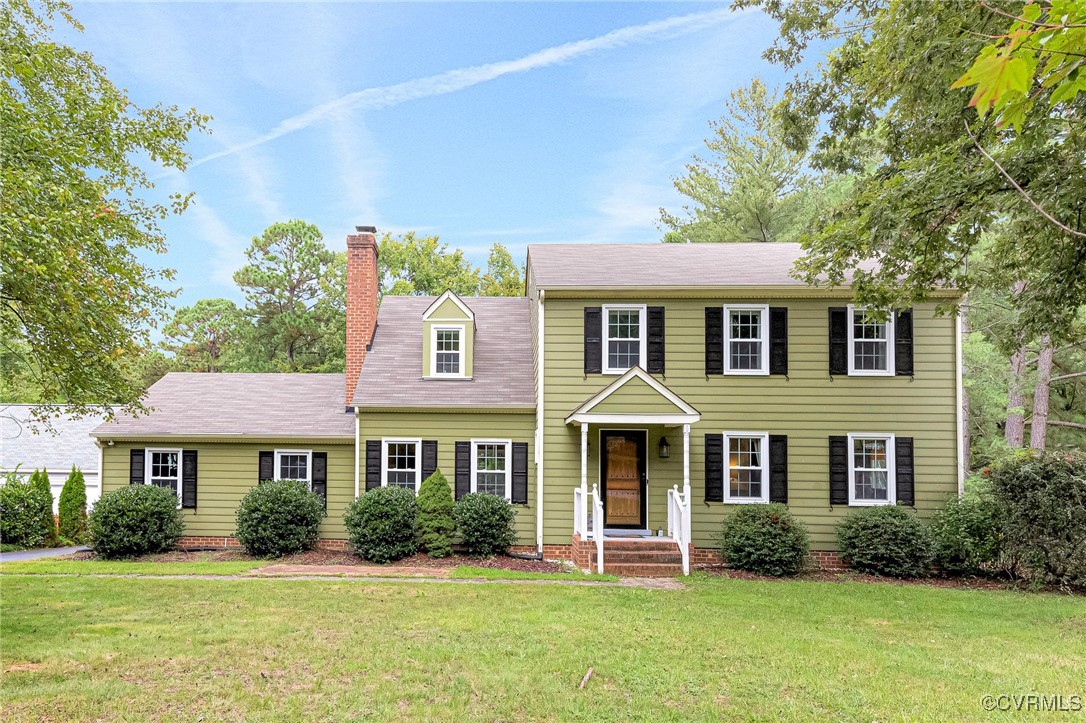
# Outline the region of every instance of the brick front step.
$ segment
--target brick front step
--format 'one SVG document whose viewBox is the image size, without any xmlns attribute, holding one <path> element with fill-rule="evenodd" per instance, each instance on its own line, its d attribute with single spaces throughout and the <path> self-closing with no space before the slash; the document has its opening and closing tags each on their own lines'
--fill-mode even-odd
<svg viewBox="0 0 1086 723">
<path fill-rule="evenodd" d="M 632 551 L 617 551 L 605 550 L 604 559 L 605 566 L 628 564 L 668 564 L 681 565 L 682 559 L 678 548 L 674 546 L 671 552 L 658 551 L 647 553 Z"/>
<path fill-rule="evenodd" d="M 626 563 L 620 564 L 611 562 L 605 556 L 604 563 L 604 573 L 630 577 L 672 577 L 683 574 L 681 564 L 659 563 L 640 563 L 636 564 Z"/>
<path fill-rule="evenodd" d="M 648 541 L 622 540 L 604 539 L 604 549 L 605 555 L 612 551 L 627 551 L 640 553 L 663 552 L 674 551 L 678 549 L 677 543 L 673 541 L 660 541 L 656 540 Z"/>
</svg>

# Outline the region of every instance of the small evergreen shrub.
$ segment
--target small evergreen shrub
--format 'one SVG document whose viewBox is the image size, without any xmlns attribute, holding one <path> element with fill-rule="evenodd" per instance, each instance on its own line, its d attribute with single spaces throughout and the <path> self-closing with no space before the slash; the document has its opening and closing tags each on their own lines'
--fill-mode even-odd
<svg viewBox="0 0 1086 723">
<path fill-rule="evenodd" d="M 989 489 L 981 489 L 969 493 L 962 498 L 952 497 L 945 506 L 934 514 L 929 525 L 934 561 L 941 570 L 952 575 L 978 575 L 994 570 L 1001 556 L 1001 531 L 996 508 Z"/>
<path fill-rule="evenodd" d="M 63 486 L 58 503 L 59 525 L 59 532 L 61 537 L 78 544 L 82 542 L 86 535 L 87 522 L 85 482 L 82 472 L 73 466 L 72 470 Z"/>
<path fill-rule="evenodd" d="M 30 484 L 36 486 L 48 500 L 48 506 L 41 512 L 40 521 L 43 531 L 43 544 L 48 547 L 55 547 L 58 542 L 57 524 L 53 511 L 53 499 L 50 481 L 47 470 L 35 470 L 29 478 Z"/>
<path fill-rule="evenodd" d="M 369 561 L 383 563 L 394 561 L 415 553 L 417 549 L 417 504 L 414 492 L 400 487 L 389 486 L 371 489 L 360 496 L 347 509 L 344 519 L 351 545 L 360 556 Z"/>
<path fill-rule="evenodd" d="M 882 505 L 857 509 L 841 520 L 837 527 L 839 550 L 842 560 L 858 571 L 900 578 L 926 576 L 930 571 L 931 556 L 928 530 L 914 512 L 906 508 L 890 505 Z"/>
<path fill-rule="evenodd" d="M 89 518 L 88 528 L 93 548 L 97 555 L 109 559 L 123 558 L 166 551 L 174 547 L 184 531 L 184 522 L 176 494 L 169 489 L 150 485 L 127 485 L 106 493 L 95 504 Z"/>
<path fill-rule="evenodd" d="M 489 494 L 473 493 L 462 497 L 455 505 L 455 518 L 457 529 L 468 552 L 473 555 L 490 556 L 504 553 L 516 540 L 515 521 L 516 513 L 511 504 L 504 498 Z"/>
<path fill-rule="evenodd" d="M 324 502 L 322 496 L 310 491 L 306 483 L 294 480 L 277 480 L 263 482 L 250 490 L 241 501 L 236 512 L 236 538 L 248 553 L 257 557 L 279 557 L 300 552 L 312 547 L 318 539 L 318 529 L 324 514 Z"/>
<path fill-rule="evenodd" d="M 773 576 L 789 576 L 797 574 L 803 567 L 809 553 L 809 541 L 806 529 L 802 522 L 792 516 L 786 505 L 778 503 L 742 505 L 724 521 L 722 540 L 722 553 L 730 567 L 755 573 Z"/>
<path fill-rule="evenodd" d="M 27 477 L 16 472 L 6 474 L 4 486 L 0 490 L 0 544 L 25 549 L 42 547 L 45 543 L 45 529 L 42 522 L 45 514 L 51 514 L 52 495 L 43 493 L 39 485 L 31 483 Z"/>
<path fill-rule="evenodd" d="M 1004 554 L 1011 560 L 1016 561 L 1020 572 L 1034 582 L 1086 588 L 1086 454 L 1079 452 L 1040 452 L 1024 451 L 999 462 L 990 469 L 990 479 L 994 504 L 1003 535 Z"/>
<path fill-rule="evenodd" d="M 430 557 L 438 558 L 446 557 L 452 553 L 452 537 L 455 530 L 454 510 L 455 506 L 450 485 L 440 470 L 436 470 L 430 477 L 423 481 L 417 500 L 418 512 L 418 525 L 422 547 Z"/>
</svg>

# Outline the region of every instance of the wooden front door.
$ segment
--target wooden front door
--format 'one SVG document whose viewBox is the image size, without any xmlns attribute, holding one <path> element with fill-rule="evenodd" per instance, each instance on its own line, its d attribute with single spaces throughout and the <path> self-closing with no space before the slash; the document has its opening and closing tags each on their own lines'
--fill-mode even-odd
<svg viewBox="0 0 1086 723">
<path fill-rule="evenodd" d="M 604 501 L 605 527 L 645 528 L 644 503 L 646 433 L 642 432 L 622 431 L 602 431 L 601 436 L 602 457 L 601 473 Z"/>
</svg>

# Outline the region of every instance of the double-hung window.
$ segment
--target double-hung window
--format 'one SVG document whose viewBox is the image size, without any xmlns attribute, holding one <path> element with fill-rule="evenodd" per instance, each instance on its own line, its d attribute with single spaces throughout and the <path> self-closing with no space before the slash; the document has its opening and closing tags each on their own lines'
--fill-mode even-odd
<svg viewBox="0 0 1086 723">
<path fill-rule="evenodd" d="M 182 459 L 181 449 L 147 449 L 145 453 L 145 484 L 157 486 L 169 489 L 177 495 L 180 504 L 182 483 L 181 471 Z"/>
<path fill-rule="evenodd" d="M 464 360 L 464 327 L 459 325 L 433 325 L 432 330 L 431 345 L 432 349 L 431 368 L 431 376 L 442 377 L 460 378 L 464 376 L 465 367 Z"/>
<path fill-rule="evenodd" d="M 896 500 L 895 489 L 895 439 L 893 434 L 849 434 L 849 505 L 871 505 L 894 504 Z"/>
<path fill-rule="evenodd" d="M 635 366 L 644 366 L 643 362 L 646 352 L 646 332 L 645 319 L 646 307 L 643 305 L 603 306 L 603 337 L 605 344 L 603 373 L 622 373 Z"/>
<path fill-rule="evenodd" d="M 471 492 L 491 494 L 507 499 L 511 499 L 511 471 L 510 440 L 472 440 L 472 465 Z"/>
<path fill-rule="evenodd" d="M 308 450 L 275 450 L 275 480 L 296 480 L 304 482 L 311 487 L 312 452 Z"/>
<path fill-rule="evenodd" d="M 871 316 L 866 309 L 848 306 L 848 344 L 849 348 L 848 363 L 848 374 L 853 375 L 894 375 L 894 320 L 892 314 L 888 314 L 884 321 L 880 321 Z"/>
<path fill-rule="evenodd" d="M 383 452 L 382 457 L 382 485 L 401 487 L 413 491 L 417 491 L 421 483 L 420 474 L 421 462 L 420 458 L 421 450 L 421 442 L 417 440 L 404 440 L 392 439 L 382 441 Z"/>
<path fill-rule="evenodd" d="M 732 374 L 761 375 L 768 374 L 769 347 L 768 338 L 768 306 L 763 305 L 755 306 L 724 306 L 724 348 L 725 373 Z"/>
<path fill-rule="evenodd" d="M 724 501 L 732 503 L 751 503 L 768 502 L 769 497 L 768 462 L 768 433 L 758 433 L 726 432 L 724 436 L 725 456 L 725 472 Z"/>
</svg>

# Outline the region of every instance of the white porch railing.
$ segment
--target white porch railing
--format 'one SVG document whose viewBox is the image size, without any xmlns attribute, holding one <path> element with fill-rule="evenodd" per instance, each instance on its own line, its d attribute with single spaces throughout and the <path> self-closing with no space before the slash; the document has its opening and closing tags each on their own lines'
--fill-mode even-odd
<svg viewBox="0 0 1086 723">
<path fill-rule="evenodd" d="M 683 574 L 688 575 L 690 571 L 689 555 L 690 537 L 690 498 L 689 487 L 686 488 L 686 492 L 680 492 L 677 484 L 672 489 L 668 490 L 668 536 L 678 544 L 681 554 Z"/>
<path fill-rule="evenodd" d="M 582 541 L 594 540 L 596 545 L 597 560 L 596 571 L 602 573 L 603 569 L 603 547 L 604 543 L 603 524 L 604 515 L 602 497 L 599 493 L 598 485 L 594 484 L 590 493 L 583 487 L 574 487 L 574 531 Z"/>
<path fill-rule="evenodd" d="M 594 484 L 592 492 L 593 510 L 593 528 L 594 532 L 593 537 L 596 543 L 597 557 L 597 567 L 596 572 L 600 574 L 604 573 L 604 513 L 602 497 L 599 493 L 598 485 Z"/>
</svg>

